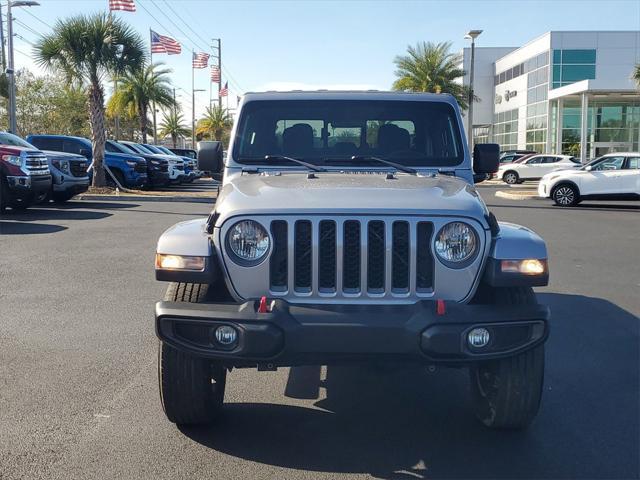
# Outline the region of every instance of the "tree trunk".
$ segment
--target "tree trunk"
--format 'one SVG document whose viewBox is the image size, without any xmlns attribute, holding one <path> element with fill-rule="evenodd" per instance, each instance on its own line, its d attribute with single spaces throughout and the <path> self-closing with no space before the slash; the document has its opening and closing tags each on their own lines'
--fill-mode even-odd
<svg viewBox="0 0 640 480">
<path fill-rule="evenodd" d="M 104 167 L 104 158 L 106 137 L 105 126 L 104 93 L 99 80 L 95 79 L 91 84 L 89 88 L 89 100 L 90 114 L 89 116 L 92 135 L 93 167 L 93 187 L 104 187 L 106 184 L 106 177 Z"/>
<path fill-rule="evenodd" d="M 147 144 L 147 106 L 141 101 L 138 108 L 139 114 L 139 120 L 142 137 L 142 143 Z"/>
<path fill-rule="evenodd" d="M 171 134 L 173 146 L 174 149 L 177 148 L 177 135 L 175 134 Z"/>
</svg>

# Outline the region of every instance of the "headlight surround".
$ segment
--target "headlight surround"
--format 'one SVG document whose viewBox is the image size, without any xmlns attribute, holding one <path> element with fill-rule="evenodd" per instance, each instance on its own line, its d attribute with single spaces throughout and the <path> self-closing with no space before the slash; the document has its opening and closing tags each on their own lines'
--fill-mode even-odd
<svg viewBox="0 0 640 480">
<path fill-rule="evenodd" d="M 16 166 L 22 166 L 22 157 L 14 155 L 3 155 L 2 157 L 4 161 L 8 161 L 7 162 Z"/>
<path fill-rule="evenodd" d="M 259 223 L 253 220 L 243 220 L 234 224 L 227 232 L 226 239 L 227 251 L 234 262 L 242 266 L 254 266 L 259 264 L 265 259 L 269 250 L 271 241 L 267 230 Z"/>
<path fill-rule="evenodd" d="M 443 264 L 452 268 L 463 268 L 471 263 L 477 255 L 479 250 L 479 238 L 474 228 L 466 223 L 457 221 L 448 223 L 441 228 L 435 238 L 435 249 L 436 255 Z"/>
</svg>

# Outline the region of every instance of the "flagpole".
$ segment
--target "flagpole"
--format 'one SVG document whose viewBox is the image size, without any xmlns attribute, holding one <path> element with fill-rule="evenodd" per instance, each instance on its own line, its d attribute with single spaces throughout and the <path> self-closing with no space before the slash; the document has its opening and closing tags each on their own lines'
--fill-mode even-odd
<svg viewBox="0 0 640 480">
<path fill-rule="evenodd" d="M 196 140 L 195 133 L 195 77 L 194 73 L 195 69 L 193 67 L 194 50 L 192 50 L 192 149 L 196 148 L 195 147 L 195 138 Z"/>
<path fill-rule="evenodd" d="M 221 57 L 222 59 L 221 50 L 221 39 L 219 38 L 217 39 L 218 49 L 218 64 L 220 76 L 219 75 L 218 88 L 218 105 L 221 110 L 222 106 L 222 99 L 220 96 L 220 92 L 222 88 L 221 82 L 222 78 L 222 62 Z"/>
</svg>

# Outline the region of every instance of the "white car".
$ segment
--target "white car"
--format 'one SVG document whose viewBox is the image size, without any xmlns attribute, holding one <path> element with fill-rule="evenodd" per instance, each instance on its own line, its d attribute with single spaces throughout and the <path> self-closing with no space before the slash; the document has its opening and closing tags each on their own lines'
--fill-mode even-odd
<svg viewBox="0 0 640 480">
<path fill-rule="evenodd" d="M 501 164 L 497 173 L 497 178 L 502 180 L 506 183 L 511 185 L 524 182 L 526 180 L 536 180 L 541 178 L 546 174 L 555 171 L 579 168 L 581 166 L 579 161 L 575 157 L 564 155 L 541 154 L 534 155 L 521 162 Z"/>
<path fill-rule="evenodd" d="M 552 198 L 557 205 L 564 206 L 571 206 L 587 199 L 629 199 L 636 200 L 640 199 L 640 152 L 619 152 L 605 155 L 594 160 L 580 169 L 556 172 L 545 175 L 541 180 L 538 187 L 539 196 L 545 198 Z"/>
</svg>

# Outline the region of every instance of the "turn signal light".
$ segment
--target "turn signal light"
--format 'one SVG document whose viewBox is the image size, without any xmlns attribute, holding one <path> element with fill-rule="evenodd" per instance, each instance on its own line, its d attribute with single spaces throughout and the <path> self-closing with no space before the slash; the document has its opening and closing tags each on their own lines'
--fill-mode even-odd
<svg viewBox="0 0 640 480">
<path fill-rule="evenodd" d="M 518 273 L 526 275 L 537 275 L 544 274 L 547 270 L 547 264 L 546 260 L 534 259 L 527 259 L 523 260 L 501 260 L 501 271 L 507 273 Z"/>
<path fill-rule="evenodd" d="M 156 254 L 156 269 L 169 270 L 179 270 L 200 271 L 204 271 L 205 267 L 205 257 L 193 256 L 185 256 L 161 254 Z"/>
</svg>

